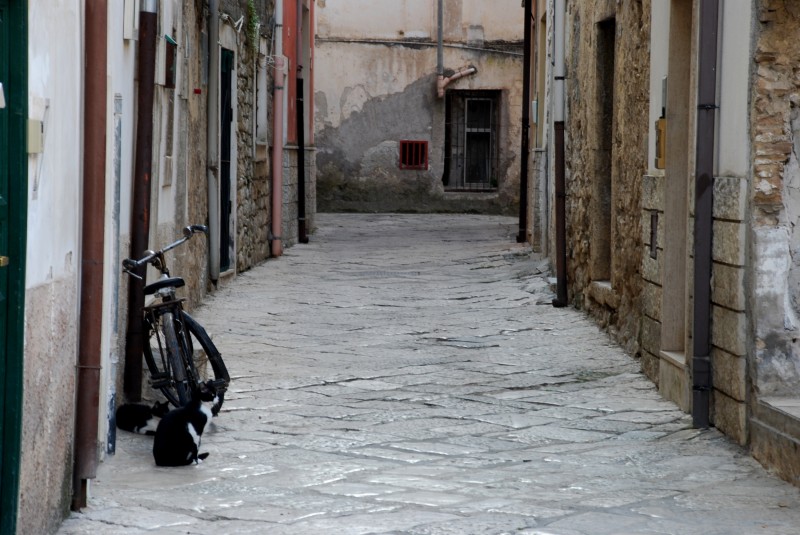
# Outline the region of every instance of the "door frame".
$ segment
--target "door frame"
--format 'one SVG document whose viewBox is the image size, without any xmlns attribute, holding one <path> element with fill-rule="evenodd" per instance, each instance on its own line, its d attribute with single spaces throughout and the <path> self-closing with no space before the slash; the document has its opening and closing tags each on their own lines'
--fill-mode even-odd
<svg viewBox="0 0 800 535">
<path fill-rule="evenodd" d="M 16 47 L 0 46 L 0 50 L 9 50 L 8 55 L 3 57 L 1 61 L 7 61 L 8 77 L 4 82 L 6 108 L 1 112 L 8 114 L 8 138 L 7 151 L 9 194 L 8 256 L 11 260 L 7 268 L 8 272 L 7 335 L 0 343 L 5 345 L 6 359 L 0 363 L 0 374 L 3 383 L 0 416 L 0 424 L 2 447 L 0 458 L 0 533 L 14 533 L 16 529 L 19 485 L 20 447 L 22 420 L 24 319 L 27 200 L 27 164 L 26 141 L 27 97 L 27 2 L 0 1 L 0 5 L 6 13 L 9 30 L 7 38 L 16 43 Z"/>
</svg>

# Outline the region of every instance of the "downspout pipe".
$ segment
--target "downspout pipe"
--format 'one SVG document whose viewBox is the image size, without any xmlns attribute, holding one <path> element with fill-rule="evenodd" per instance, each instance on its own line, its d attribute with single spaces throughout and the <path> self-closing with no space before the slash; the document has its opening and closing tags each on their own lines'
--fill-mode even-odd
<svg viewBox="0 0 800 535">
<path fill-rule="evenodd" d="M 296 31 L 296 113 L 297 147 L 297 176 L 298 216 L 298 243 L 308 243 L 306 222 L 305 153 L 305 123 L 304 100 L 303 57 L 304 45 L 303 24 L 303 0 L 297 0 L 296 5 L 297 12 Z"/>
<path fill-rule="evenodd" d="M 148 248 L 148 238 L 150 225 L 150 213 L 153 131 L 153 106 L 155 86 L 155 73 L 157 30 L 157 0 L 142 0 L 140 11 L 138 66 L 137 122 L 131 229 L 131 242 L 129 256 L 139 258 Z M 129 278 L 128 295 L 128 323 L 127 327 L 123 391 L 127 400 L 137 401 L 141 400 L 142 378 L 143 335 L 141 316 L 144 300 L 145 268 L 138 273 L 143 279 Z"/>
<path fill-rule="evenodd" d="M 530 96 L 531 74 L 531 26 L 533 22 L 532 2 L 536 0 L 524 0 L 524 32 L 523 77 L 521 131 L 520 191 L 519 208 L 519 231 L 516 239 L 517 243 L 527 243 L 528 211 L 529 138 L 530 126 Z"/>
<path fill-rule="evenodd" d="M 444 85 L 444 71 L 443 48 L 443 0 L 438 0 L 437 7 L 437 95 L 441 86 L 443 92 Z M 442 98 L 443 93 L 438 97 Z"/>
<path fill-rule="evenodd" d="M 445 89 L 448 84 L 463 77 L 477 73 L 477 68 L 472 65 L 467 66 L 459 69 L 449 76 L 445 77 L 443 50 L 443 23 L 444 17 L 443 0 L 438 0 L 437 7 L 437 81 L 436 85 L 438 98 L 443 98 L 445 93 Z"/>
<path fill-rule="evenodd" d="M 712 386 L 711 339 L 710 327 L 711 319 L 712 235 L 713 188 L 715 123 L 717 79 L 717 56 L 719 0 L 701 0 L 699 18 L 698 58 L 697 131 L 695 181 L 695 204 L 693 329 L 692 386 L 693 390 L 692 419 L 694 428 L 708 428 L 710 417 L 710 401 Z"/>
<path fill-rule="evenodd" d="M 85 43 L 83 153 L 84 168 L 82 209 L 80 317 L 75 432 L 72 510 L 79 510 L 87 506 L 88 480 L 96 477 L 100 379 L 103 314 L 103 298 L 105 203 L 107 66 L 107 29 L 108 7 L 105 1 L 85 3 Z"/>
<path fill-rule="evenodd" d="M 219 131 L 220 113 L 219 90 L 220 57 L 219 44 L 219 0 L 209 0 L 208 56 L 209 68 L 207 114 L 207 167 L 209 244 L 209 278 L 215 283 L 219 280 L 220 268 L 220 251 L 221 231 L 219 161 Z"/>
<path fill-rule="evenodd" d="M 283 55 L 283 0 L 276 0 L 275 7 L 275 26 L 273 34 L 275 41 L 275 57 L 273 81 L 273 125 L 272 166 L 272 202 L 271 225 L 272 229 L 271 246 L 271 256 L 278 257 L 282 255 L 282 225 L 283 189 L 283 141 L 284 131 L 283 127 L 284 115 L 284 88 L 286 80 L 286 61 Z"/>
<path fill-rule="evenodd" d="M 565 0 L 555 0 L 554 17 L 554 101 L 553 105 L 555 158 L 554 166 L 555 192 L 556 255 L 556 297 L 552 303 L 554 307 L 564 307 L 568 305 L 567 279 L 566 268 L 566 214 L 565 137 Z"/>
</svg>

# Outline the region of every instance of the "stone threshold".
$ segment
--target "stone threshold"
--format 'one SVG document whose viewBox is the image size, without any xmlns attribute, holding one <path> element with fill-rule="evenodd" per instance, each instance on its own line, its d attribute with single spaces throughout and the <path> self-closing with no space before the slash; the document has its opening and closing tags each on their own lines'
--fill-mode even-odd
<svg viewBox="0 0 800 535">
<path fill-rule="evenodd" d="M 753 412 L 750 422 L 750 446 L 753 456 L 777 475 L 795 485 L 800 487 L 800 397 L 783 397 L 773 396 L 759 399 L 754 405 Z"/>
<path fill-rule="evenodd" d="M 800 443 L 800 397 L 775 397 L 760 398 L 754 410 L 753 419 L 786 435 L 793 440 Z"/>
<path fill-rule="evenodd" d="M 606 280 L 596 280 L 591 282 L 588 288 L 588 293 L 591 298 L 600 304 L 607 306 L 612 309 L 616 309 L 619 307 L 620 297 L 614 289 L 610 281 Z"/>
</svg>

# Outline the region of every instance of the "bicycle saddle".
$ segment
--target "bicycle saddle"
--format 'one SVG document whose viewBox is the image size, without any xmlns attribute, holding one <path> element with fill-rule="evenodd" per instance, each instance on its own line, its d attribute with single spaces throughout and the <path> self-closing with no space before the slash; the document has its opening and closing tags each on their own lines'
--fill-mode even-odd
<svg viewBox="0 0 800 535">
<path fill-rule="evenodd" d="M 162 288 L 171 287 L 177 288 L 185 286 L 185 282 L 183 278 L 179 277 L 169 277 L 171 278 L 161 279 L 145 286 L 143 291 L 145 295 L 149 295 L 153 294 Z"/>
</svg>

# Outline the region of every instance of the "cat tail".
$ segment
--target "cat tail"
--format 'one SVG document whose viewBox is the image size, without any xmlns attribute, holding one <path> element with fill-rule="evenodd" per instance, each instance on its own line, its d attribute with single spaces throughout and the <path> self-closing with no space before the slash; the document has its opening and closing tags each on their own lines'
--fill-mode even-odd
<svg viewBox="0 0 800 535">
<path fill-rule="evenodd" d="M 204 453 L 199 453 L 197 457 L 200 460 L 204 460 L 209 456 L 209 452 L 202 452 Z"/>
</svg>

